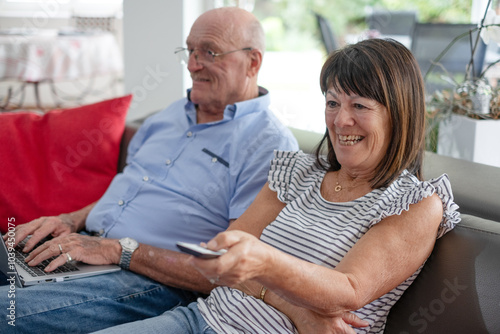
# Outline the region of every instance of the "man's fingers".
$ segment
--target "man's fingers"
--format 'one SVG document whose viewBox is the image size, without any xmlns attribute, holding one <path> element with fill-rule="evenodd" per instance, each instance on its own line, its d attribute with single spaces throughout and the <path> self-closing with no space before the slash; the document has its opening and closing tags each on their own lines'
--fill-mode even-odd
<svg viewBox="0 0 500 334">
<path fill-rule="evenodd" d="M 34 221 L 30 224 L 32 225 L 26 224 L 16 226 L 15 231 L 15 243 L 14 247 L 16 246 L 22 241 L 29 235 L 31 234 L 38 228 L 39 224 L 37 221 Z"/>
<path fill-rule="evenodd" d="M 16 245 L 30 235 L 31 235 L 30 239 L 26 243 L 23 249 L 24 252 L 28 252 L 32 250 L 39 242 L 52 233 L 53 228 L 51 224 L 47 224 L 47 220 L 50 217 L 41 217 L 29 223 L 16 227 L 16 234 L 15 239 Z"/>
<path fill-rule="evenodd" d="M 68 262 L 71 261 L 75 260 L 69 253 L 64 253 L 59 256 L 52 261 L 45 269 L 46 272 L 50 272 L 54 270 Z"/>
<path fill-rule="evenodd" d="M 26 257 L 25 261 L 31 266 L 39 264 L 42 261 L 57 255 L 61 252 L 58 250 L 52 245 L 48 243 L 44 243 L 35 249 Z"/>
<path fill-rule="evenodd" d="M 52 233 L 50 227 L 41 225 L 43 226 L 38 229 L 37 229 L 32 233 L 30 238 L 26 243 L 23 249 L 23 252 L 29 252 L 34 249 L 34 248 L 38 243 Z M 25 237 L 21 239 L 22 236 L 20 236 L 19 241 L 23 241 Z"/>
</svg>

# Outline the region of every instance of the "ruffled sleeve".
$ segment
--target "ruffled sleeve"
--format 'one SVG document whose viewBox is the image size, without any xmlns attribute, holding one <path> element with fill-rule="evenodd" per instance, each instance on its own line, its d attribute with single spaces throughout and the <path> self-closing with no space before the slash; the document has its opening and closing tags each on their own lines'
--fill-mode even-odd
<svg viewBox="0 0 500 334">
<path fill-rule="evenodd" d="M 457 211 L 459 207 L 453 200 L 454 199 L 451 188 L 450 182 L 447 174 L 444 174 L 439 177 L 428 181 L 435 189 L 435 191 L 441 200 L 443 204 L 443 218 L 440 225 L 438 232 L 437 238 L 439 238 L 454 228 L 456 224 L 460 222 L 460 213 Z"/>
<path fill-rule="evenodd" d="M 292 200 L 289 196 L 289 192 L 292 176 L 293 169 L 297 160 L 297 155 L 301 153 L 298 152 L 274 151 L 274 158 L 271 162 L 270 168 L 268 176 L 269 188 L 276 192 L 279 200 L 284 203 L 288 203 Z"/>
<path fill-rule="evenodd" d="M 314 156 L 305 153 L 301 151 L 295 152 L 279 151 L 275 151 L 275 157 L 271 162 L 268 179 L 270 189 L 276 192 L 279 200 L 286 204 L 290 203 L 316 183 L 321 181 L 325 171 L 317 164 Z"/>
<path fill-rule="evenodd" d="M 454 228 L 456 224 L 460 222 L 460 215 L 457 210 L 458 206 L 454 201 L 450 183 L 448 176 L 444 174 L 437 178 L 426 181 L 419 181 L 417 178 L 406 171 L 404 171 L 399 178 L 392 183 L 388 188 L 381 190 L 383 194 L 370 203 L 365 203 L 364 208 L 359 208 L 360 210 L 371 211 L 372 217 L 374 217 L 370 223 L 370 227 L 376 224 L 386 217 L 394 215 L 400 215 L 403 210 L 408 210 L 410 205 L 417 203 L 430 196 L 436 193 L 442 201 L 443 209 L 443 217 L 438 230 L 437 237 L 438 239 Z"/>
</svg>

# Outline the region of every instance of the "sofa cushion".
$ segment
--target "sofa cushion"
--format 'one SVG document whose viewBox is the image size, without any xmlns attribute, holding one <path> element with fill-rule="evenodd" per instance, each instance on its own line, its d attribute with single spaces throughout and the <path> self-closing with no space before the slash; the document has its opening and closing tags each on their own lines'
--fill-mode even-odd
<svg viewBox="0 0 500 334">
<path fill-rule="evenodd" d="M 117 171 L 119 150 L 127 112 L 132 96 L 129 95 L 93 104 L 69 109 L 52 110 L 44 114 L 29 112 L 13 112 L 0 114 L 0 155 L 2 162 L 0 169 L 0 229 L 4 234 L 9 226 L 25 223 L 42 216 L 56 215 L 77 210 L 99 199 L 106 189 Z"/>
</svg>

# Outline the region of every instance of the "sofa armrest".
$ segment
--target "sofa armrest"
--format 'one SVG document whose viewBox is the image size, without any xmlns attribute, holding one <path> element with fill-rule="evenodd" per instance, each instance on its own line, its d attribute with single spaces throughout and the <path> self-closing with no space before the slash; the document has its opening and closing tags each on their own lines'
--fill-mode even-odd
<svg viewBox="0 0 500 334">
<path fill-rule="evenodd" d="M 451 231 L 437 241 L 433 251 L 418 277 L 393 307 L 389 314 L 385 334 L 399 333 L 500 333 L 500 262 L 497 257 L 500 252 L 500 223 L 464 214 L 461 222 Z"/>
</svg>

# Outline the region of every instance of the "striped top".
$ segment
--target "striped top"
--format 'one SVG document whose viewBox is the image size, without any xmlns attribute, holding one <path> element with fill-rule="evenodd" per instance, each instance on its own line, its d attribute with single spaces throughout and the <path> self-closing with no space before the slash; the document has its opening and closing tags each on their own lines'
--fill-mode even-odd
<svg viewBox="0 0 500 334">
<path fill-rule="evenodd" d="M 315 158 L 302 152 L 277 152 L 272 162 L 268 179 L 271 189 L 277 192 L 278 199 L 287 204 L 275 220 L 263 232 L 261 240 L 284 252 L 306 261 L 330 268 L 334 268 L 354 244 L 373 226 L 386 217 L 399 214 L 404 210 L 408 210 L 410 204 L 414 204 L 437 192 L 443 203 L 443 219 L 438 231 L 438 238 L 452 229 L 460 220 L 447 175 L 428 181 L 420 181 L 405 170 L 389 187 L 376 189 L 362 197 L 350 202 L 335 203 L 327 201 L 320 195 L 320 187 L 326 171 L 316 163 Z M 218 333 L 298 333 L 293 324 L 287 316 L 260 300 L 229 287 L 217 287 L 206 300 L 198 299 L 198 306 L 208 324 Z M 390 309 L 415 279 L 422 267 L 420 267 L 414 274 L 393 290 L 355 312 L 360 318 L 369 321 L 370 327 L 356 328 L 357 333 L 382 333 Z"/>
</svg>

